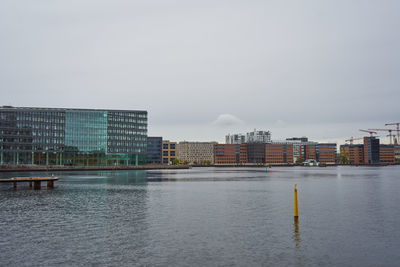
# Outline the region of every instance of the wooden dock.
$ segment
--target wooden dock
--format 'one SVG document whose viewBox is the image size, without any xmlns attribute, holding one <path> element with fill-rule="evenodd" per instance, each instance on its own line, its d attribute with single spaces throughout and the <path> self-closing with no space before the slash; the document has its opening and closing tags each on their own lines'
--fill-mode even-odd
<svg viewBox="0 0 400 267">
<path fill-rule="evenodd" d="M 41 182 L 47 182 L 47 188 L 54 188 L 54 181 L 58 180 L 58 177 L 13 177 L 15 178 L 4 179 L 0 179 L 0 183 L 13 183 L 14 190 L 15 189 L 17 189 L 17 183 L 23 182 L 27 182 L 29 183 L 29 187 L 32 188 L 32 183 L 35 190 L 40 190 L 41 188 Z"/>
</svg>

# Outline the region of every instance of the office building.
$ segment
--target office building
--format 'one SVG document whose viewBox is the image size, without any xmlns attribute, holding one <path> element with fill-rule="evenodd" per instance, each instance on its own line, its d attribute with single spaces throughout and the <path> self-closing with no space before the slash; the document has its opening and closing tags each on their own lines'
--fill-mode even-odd
<svg viewBox="0 0 400 267">
<path fill-rule="evenodd" d="M 348 156 L 349 154 L 349 160 L 350 164 L 355 165 L 359 165 L 364 164 L 364 145 L 362 144 L 357 144 L 355 145 L 350 145 L 349 147 L 349 151 Z"/>
<path fill-rule="evenodd" d="M 364 144 L 358 144 L 342 145 L 340 149 L 341 149 L 341 154 L 346 156 L 347 154 L 349 165 L 360 165 L 379 164 L 386 165 L 391 164 L 395 164 L 395 145 L 389 145 L 379 144 L 379 140 L 375 137 L 364 137 Z"/>
<path fill-rule="evenodd" d="M 266 151 L 265 148 L 265 143 L 247 143 L 245 147 L 246 147 L 247 153 L 247 161 L 248 163 L 257 164 L 264 164 L 265 162 Z"/>
<path fill-rule="evenodd" d="M 337 147 L 336 143 L 318 143 L 317 148 L 317 153 L 316 151 L 317 157 L 317 161 L 321 163 L 328 164 L 335 164 L 336 162 L 336 157 Z"/>
<path fill-rule="evenodd" d="M 119 110 L 78 109 L 58 108 L 37 108 L 2 106 L 0 110 L 0 164 L 7 164 L 69 165 L 87 166 L 112 165 L 136 165 L 146 163 L 147 133 L 147 111 Z"/>
<path fill-rule="evenodd" d="M 268 143 L 261 143 L 231 144 L 220 144 L 215 146 L 215 164 L 266 164 L 279 165 L 299 163 L 309 160 L 314 160 L 326 164 L 336 164 L 336 143 L 326 143 L 308 142 L 308 138 L 304 137 L 302 139 L 298 139 L 279 141 L 271 141 Z"/>
<path fill-rule="evenodd" d="M 177 144 L 177 157 L 181 163 L 194 164 L 214 164 L 214 146 L 218 142 L 188 142 L 184 141 Z"/>
<path fill-rule="evenodd" d="M 372 136 L 370 137 L 364 137 L 364 163 L 367 164 L 379 164 L 380 162 L 380 142 L 378 138 Z"/>
<path fill-rule="evenodd" d="M 147 163 L 152 164 L 161 164 L 162 162 L 162 137 L 147 137 Z"/>
<path fill-rule="evenodd" d="M 165 164 L 173 164 L 175 160 L 177 157 L 177 143 L 175 142 L 171 142 L 168 140 L 166 140 L 162 142 L 162 163 Z"/>
<path fill-rule="evenodd" d="M 379 155 L 380 164 L 386 165 L 387 164 L 391 165 L 394 164 L 395 164 L 395 150 L 393 145 L 385 145 L 381 144 L 380 146 Z"/>
<path fill-rule="evenodd" d="M 246 144 L 215 144 L 214 147 L 214 164 L 227 165 L 239 165 L 247 163 L 247 149 Z"/>
<path fill-rule="evenodd" d="M 294 163 L 293 150 L 293 144 L 265 144 L 265 163 L 272 164 L 292 164 Z"/>
</svg>

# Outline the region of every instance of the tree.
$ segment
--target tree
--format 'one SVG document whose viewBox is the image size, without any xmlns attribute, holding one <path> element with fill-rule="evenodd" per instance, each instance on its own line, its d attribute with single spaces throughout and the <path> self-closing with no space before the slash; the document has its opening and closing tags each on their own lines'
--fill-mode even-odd
<svg viewBox="0 0 400 267">
<path fill-rule="evenodd" d="M 341 164 L 348 164 L 350 163 L 349 160 L 346 155 L 342 154 L 343 155 L 339 155 L 338 158 L 338 163 Z"/>
<path fill-rule="evenodd" d="M 173 162 L 173 165 L 178 165 L 179 163 L 179 159 L 175 158 Z"/>
</svg>

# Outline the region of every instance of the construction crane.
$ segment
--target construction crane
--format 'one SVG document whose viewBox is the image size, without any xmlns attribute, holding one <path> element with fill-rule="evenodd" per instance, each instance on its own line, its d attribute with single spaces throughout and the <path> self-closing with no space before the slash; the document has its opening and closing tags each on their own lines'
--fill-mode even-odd
<svg viewBox="0 0 400 267">
<path fill-rule="evenodd" d="M 353 141 L 357 140 L 361 140 L 364 138 L 356 138 L 352 137 L 349 139 L 345 140 L 345 142 L 350 142 L 350 145 L 353 145 Z"/>
<path fill-rule="evenodd" d="M 397 141 L 399 141 L 400 137 L 400 122 L 395 122 L 397 123 L 386 123 L 385 126 L 396 125 L 397 137 Z"/>
<path fill-rule="evenodd" d="M 370 134 L 370 137 L 373 137 L 373 134 L 377 134 L 377 132 L 375 131 L 367 130 L 359 129 L 359 131 L 366 132 Z"/>
<path fill-rule="evenodd" d="M 392 131 L 396 131 L 396 129 L 369 129 L 367 130 L 378 131 L 388 131 L 389 133 L 389 135 L 386 135 L 390 137 L 390 144 L 392 144 L 392 136 L 394 137 L 396 136 L 392 134 Z"/>
</svg>

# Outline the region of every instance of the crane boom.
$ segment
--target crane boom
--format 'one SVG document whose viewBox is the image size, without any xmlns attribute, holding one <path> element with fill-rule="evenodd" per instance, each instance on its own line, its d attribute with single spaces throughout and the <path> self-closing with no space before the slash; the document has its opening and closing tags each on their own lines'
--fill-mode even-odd
<svg viewBox="0 0 400 267">
<path fill-rule="evenodd" d="M 396 129 L 369 129 L 367 130 L 380 131 L 388 131 L 389 133 L 389 135 L 388 135 L 390 138 L 390 144 L 392 144 L 392 135 L 393 137 L 396 136 L 392 134 L 392 131 L 396 131 Z"/>
<path fill-rule="evenodd" d="M 350 145 L 353 145 L 353 141 L 356 140 L 361 140 L 364 138 L 356 138 L 352 137 L 344 141 L 346 142 L 350 142 Z"/>
<path fill-rule="evenodd" d="M 372 138 L 373 134 L 377 134 L 377 132 L 375 131 L 367 130 L 359 129 L 359 131 L 365 132 L 369 133 Z"/>
<path fill-rule="evenodd" d="M 397 122 L 393 123 L 386 123 L 385 126 L 394 125 L 396 125 L 397 137 L 397 141 L 399 140 L 400 136 L 400 122 Z"/>
</svg>

